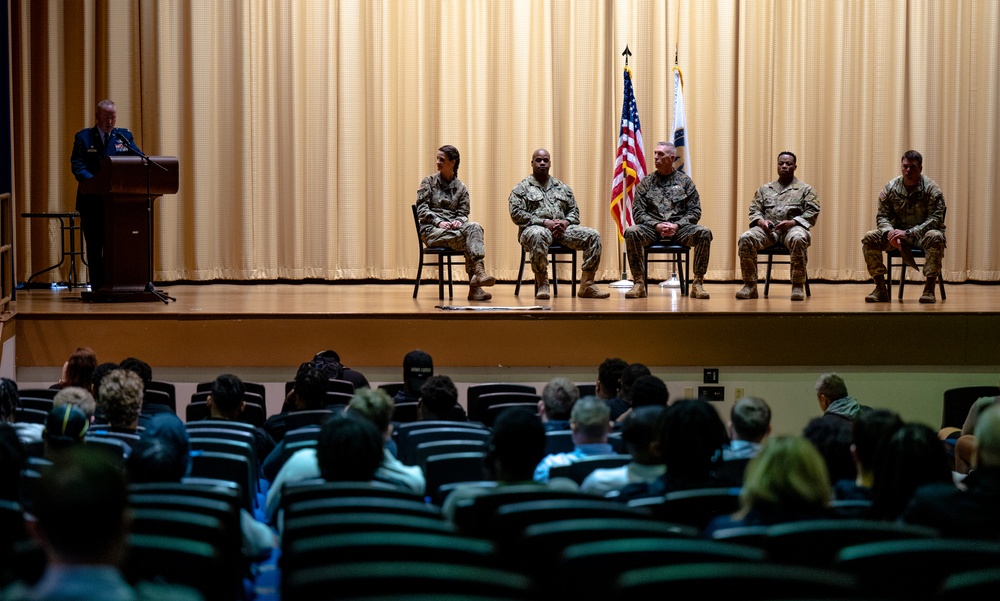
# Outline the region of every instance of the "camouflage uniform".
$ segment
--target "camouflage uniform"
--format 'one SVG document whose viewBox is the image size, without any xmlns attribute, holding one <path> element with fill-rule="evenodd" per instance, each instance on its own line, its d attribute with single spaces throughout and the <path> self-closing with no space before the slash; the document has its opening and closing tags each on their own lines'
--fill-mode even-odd
<svg viewBox="0 0 1000 601">
<path fill-rule="evenodd" d="M 530 256 L 534 274 L 546 274 L 548 267 L 548 247 L 553 241 L 552 232 L 542 225 L 545 220 L 566 220 L 571 224 L 556 242 L 572 249 L 583 252 L 582 272 L 596 271 L 601 260 L 602 244 L 600 235 L 596 230 L 579 225 L 579 211 L 571 188 L 551 175 L 544 187 L 533 175 L 527 177 L 515 186 L 509 197 L 509 209 L 512 220 L 519 228 L 519 241 Z"/>
<path fill-rule="evenodd" d="M 655 171 L 643 179 L 636 188 L 632 211 L 636 225 L 627 228 L 624 234 L 629 265 L 633 278 L 642 277 L 644 273 L 643 248 L 662 239 L 655 228 L 659 223 L 668 222 L 679 225 L 673 241 L 694 248 L 693 274 L 697 280 L 706 274 L 713 234 L 708 228 L 697 224 L 701 216 L 700 198 L 693 182 L 684 172 L 675 171 L 665 176 Z"/>
<path fill-rule="evenodd" d="M 417 207 L 420 237 L 427 246 L 451 248 L 465 253 L 466 270 L 470 275 L 474 273 L 476 262 L 482 260 L 485 255 L 483 230 L 479 223 L 468 221 L 470 206 L 469 195 L 466 187 L 457 177 L 447 183 L 438 173 L 423 178 L 417 193 Z M 458 229 L 442 229 L 436 226 L 441 222 L 448 222 L 459 220 L 463 225 Z"/>
<path fill-rule="evenodd" d="M 757 279 L 757 252 L 780 242 L 790 250 L 791 278 L 792 284 L 803 284 L 806 280 L 807 251 L 811 241 L 809 229 L 815 225 L 820 209 L 818 198 L 811 186 L 793 178 L 792 182 L 785 188 L 776 180 L 758 188 L 749 210 L 750 229 L 741 235 L 738 242 L 738 250 L 744 283 L 755 283 Z M 756 224 L 761 219 L 775 223 L 786 220 L 794 220 L 797 224 L 781 234 L 764 230 Z"/>
<path fill-rule="evenodd" d="M 906 240 L 910 245 L 923 249 L 925 256 L 923 274 L 927 277 L 937 277 L 940 272 L 942 259 L 946 243 L 944 232 L 946 207 L 943 195 L 938 185 L 931 179 L 921 175 L 918 183 L 912 191 L 908 191 L 899 175 L 888 183 L 880 194 L 877 215 L 877 229 L 865 233 L 862 242 L 864 256 L 870 276 L 883 276 L 887 272 L 883 259 L 883 252 L 891 248 L 887 234 L 893 229 L 910 230 Z"/>
</svg>

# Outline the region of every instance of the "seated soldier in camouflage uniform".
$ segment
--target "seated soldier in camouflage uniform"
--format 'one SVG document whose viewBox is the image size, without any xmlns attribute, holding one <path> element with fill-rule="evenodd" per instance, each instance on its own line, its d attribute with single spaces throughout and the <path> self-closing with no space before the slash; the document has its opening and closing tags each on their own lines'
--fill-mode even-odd
<svg viewBox="0 0 1000 601">
<path fill-rule="evenodd" d="M 549 152 L 544 149 L 538 149 L 533 153 L 531 162 L 533 173 L 515 186 L 509 197 L 509 209 L 512 220 L 519 228 L 519 241 L 530 257 L 536 285 L 535 299 L 550 299 L 548 272 L 548 247 L 554 241 L 569 248 L 583 252 L 582 280 L 577 296 L 581 298 L 608 298 L 610 293 L 601 291 L 595 283 L 595 273 L 601 260 L 602 246 L 600 234 L 594 229 L 580 226 L 579 210 L 570 187 L 549 174 L 551 160 Z"/>
<path fill-rule="evenodd" d="M 879 196 L 877 216 L 877 229 L 867 232 L 862 239 L 863 252 L 869 273 L 874 279 L 876 288 L 866 298 L 866 302 L 890 302 L 889 294 L 885 278 L 886 270 L 882 253 L 891 247 L 900 250 L 905 262 L 910 247 L 922 248 L 925 258 L 923 272 L 927 280 L 919 303 L 936 303 L 934 287 L 939 276 L 946 242 L 944 233 L 946 206 L 942 191 L 934 181 L 922 175 L 922 155 L 914 150 L 908 150 L 903 156 L 901 162 L 901 175 L 888 182 Z"/>
<path fill-rule="evenodd" d="M 702 286 L 709 259 L 712 234 L 709 228 L 697 224 L 701 216 L 700 198 L 693 182 L 685 173 L 673 169 L 677 151 L 672 143 L 658 141 L 654 153 L 656 171 L 644 178 L 636 188 L 632 211 L 636 225 L 628 227 L 624 234 L 627 255 L 634 287 L 626 293 L 626 298 L 643 298 L 647 296 L 645 281 L 645 270 L 643 248 L 664 238 L 694 248 L 693 281 L 688 296 L 698 299 L 708 299 L 709 295 Z"/>
<path fill-rule="evenodd" d="M 820 209 L 818 199 L 812 187 L 800 181 L 794 176 L 797 166 L 797 159 L 793 152 L 783 151 L 777 156 L 778 180 L 762 185 L 757 191 L 749 209 L 750 229 L 742 234 L 737 243 L 744 286 L 736 295 L 737 299 L 758 299 L 757 282 L 757 251 L 778 243 L 783 244 L 790 252 L 792 290 L 790 300 L 797 301 L 805 300 L 804 286 L 806 279 L 807 251 L 811 241 L 810 228 L 815 225 Z"/>
<path fill-rule="evenodd" d="M 479 223 L 469 221 L 470 203 L 467 187 L 457 178 L 460 161 L 459 151 L 454 146 L 445 145 L 438 150 L 436 158 L 438 173 L 424 178 L 418 190 L 416 204 L 418 215 L 420 237 L 427 246 L 451 248 L 465 253 L 466 270 L 470 278 L 469 300 L 486 301 L 491 299 L 492 295 L 481 288 L 495 285 L 495 277 L 486 274 L 483 261 L 485 255 L 483 229 Z"/>
</svg>

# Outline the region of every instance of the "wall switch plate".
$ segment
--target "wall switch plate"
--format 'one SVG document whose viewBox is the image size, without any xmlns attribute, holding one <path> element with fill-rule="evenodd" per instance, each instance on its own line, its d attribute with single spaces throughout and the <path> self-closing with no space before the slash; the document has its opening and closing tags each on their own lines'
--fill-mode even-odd
<svg viewBox="0 0 1000 601">
<path fill-rule="evenodd" d="M 705 368 L 703 371 L 703 384 L 719 384 L 719 368 Z"/>
<path fill-rule="evenodd" d="M 706 400 L 720 402 L 725 400 L 725 386 L 698 386 L 698 397 Z"/>
</svg>

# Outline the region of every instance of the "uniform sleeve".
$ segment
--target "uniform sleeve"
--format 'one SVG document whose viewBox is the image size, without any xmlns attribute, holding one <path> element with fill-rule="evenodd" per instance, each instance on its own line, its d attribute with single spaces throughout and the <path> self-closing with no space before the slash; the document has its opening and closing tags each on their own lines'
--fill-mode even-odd
<svg viewBox="0 0 1000 601">
<path fill-rule="evenodd" d="M 749 211 L 749 229 L 751 229 L 757 225 L 758 220 L 764 219 L 768 219 L 764 214 L 764 200 L 763 193 L 764 187 L 761 187 L 756 191 L 753 199 L 752 199 Z"/>
<path fill-rule="evenodd" d="M 572 225 L 580 225 L 580 212 L 572 189 L 568 186 L 562 185 L 565 195 L 565 208 L 564 206 L 565 219 Z"/>
<path fill-rule="evenodd" d="M 929 201 L 927 218 L 923 223 L 911 228 L 911 234 L 919 238 L 923 236 L 927 231 L 934 229 L 943 230 L 946 210 L 945 200 L 942 192 L 939 186 L 932 184 L 927 191 Z"/>
<path fill-rule="evenodd" d="M 512 190 L 508 199 L 510 216 L 515 225 L 522 228 L 532 225 L 543 225 L 544 219 L 535 215 L 527 209 L 527 203 L 525 197 L 525 187 L 523 182 L 517 184 Z"/>
<path fill-rule="evenodd" d="M 87 146 L 82 133 L 78 133 L 75 137 L 71 157 L 71 167 L 75 178 L 79 183 L 95 177 L 87 168 L 85 161 Z"/>
<path fill-rule="evenodd" d="M 436 226 L 439 222 L 443 221 L 433 210 L 431 206 L 432 190 L 429 178 L 425 178 L 421 183 L 418 189 L 416 205 L 417 209 L 419 223 Z"/>
<path fill-rule="evenodd" d="M 888 232 L 895 229 L 896 215 L 890 198 L 892 193 L 891 190 L 891 182 L 885 186 L 879 196 L 876 220 L 878 229 L 883 232 Z"/>
<path fill-rule="evenodd" d="M 804 195 L 802 202 L 803 210 L 803 214 L 793 219 L 800 225 L 807 229 L 809 229 L 815 225 L 820 211 L 820 206 L 819 201 L 814 189 L 810 186 L 805 186 Z"/>
<path fill-rule="evenodd" d="M 460 188 L 457 194 L 457 200 L 456 219 L 464 224 L 469 221 L 470 207 L 470 196 L 467 188 L 464 183 L 460 183 Z"/>
</svg>

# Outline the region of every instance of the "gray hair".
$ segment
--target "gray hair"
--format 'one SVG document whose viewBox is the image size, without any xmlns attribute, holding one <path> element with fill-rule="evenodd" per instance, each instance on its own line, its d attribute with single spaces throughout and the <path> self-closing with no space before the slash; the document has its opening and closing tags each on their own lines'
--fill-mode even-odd
<svg viewBox="0 0 1000 601">
<path fill-rule="evenodd" d="M 548 418 L 560 420 L 569 419 L 572 410 L 579 397 L 579 391 L 576 385 L 569 378 L 557 377 L 550 380 L 543 389 L 541 396 Z"/>
<path fill-rule="evenodd" d="M 594 396 L 587 396 L 577 401 L 573 406 L 571 414 L 571 423 L 576 424 L 578 432 L 589 438 L 596 438 L 607 434 L 610 420 L 610 411 L 606 402 Z"/>
<path fill-rule="evenodd" d="M 832 401 L 834 401 L 848 396 L 848 391 L 844 379 L 835 373 L 828 373 L 820 376 L 816 383 L 816 391 L 817 395 L 824 395 Z"/>
</svg>

